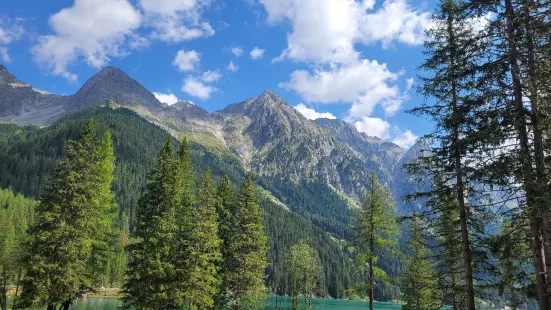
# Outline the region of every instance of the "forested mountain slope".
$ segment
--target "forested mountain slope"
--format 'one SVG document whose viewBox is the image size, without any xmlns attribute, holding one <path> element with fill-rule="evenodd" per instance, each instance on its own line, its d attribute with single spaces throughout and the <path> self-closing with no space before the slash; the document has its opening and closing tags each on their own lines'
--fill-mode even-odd
<svg viewBox="0 0 551 310">
<path fill-rule="evenodd" d="M 19 124 L 48 125 L 63 116 L 110 101 L 118 106 L 130 108 L 149 121 L 160 126 L 178 138 L 186 137 L 209 148 L 234 157 L 245 168 L 265 177 L 282 177 L 298 184 L 314 180 L 325 184 L 341 195 L 345 195 L 357 201 L 370 173 L 375 172 L 383 182 L 393 193 L 400 210 L 407 213 L 411 207 L 402 203 L 402 194 L 413 186 L 403 179 L 403 157 L 406 151 L 398 146 L 357 131 L 352 125 L 340 120 L 309 120 L 272 91 L 266 91 L 262 94 L 239 103 L 232 104 L 219 111 L 209 112 L 189 102 L 182 101 L 170 106 L 160 103 L 153 94 L 118 68 L 106 67 L 93 76 L 73 96 L 46 95 L 21 82 L 3 67 L 0 71 L 0 86 L 8 90 L 0 93 L 0 121 Z M 14 87 L 14 83 L 26 86 Z"/>
<path fill-rule="evenodd" d="M 11 187 L 17 192 L 37 198 L 47 177 L 53 170 L 66 145 L 67 140 L 77 137 L 83 125 L 88 119 L 93 119 L 99 132 L 111 130 L 117 160 L 116 178 L 114 186 L 121 212 L 129 216 L 131 229 L 137 200 L 144 188 L 147 175 L 160 148 L 168 133 L 161 128 L 152 124 L 134 112 L 124 108 L 99 107 L 71 114 L 44 128 L 24 127 L 8 124 L 0 124 L 0 187 Z M 271 266 L 267 273 L 273 281 L 273 269 L 286 272 L 286 252 L 292 245 L 301 240 L 311 243 L 320 253 L 326 273 L 327 292 L 335 297 L 358 282 L 358 275 L 354 272 L 351 255 L 340 239 L 348 239 L 350 232 L 348 222 L 353 213 L 345 201 L 324 183 L 314 180 L 297 183 L 278 177 L 257 176 L 257 182 L 263 189 L 264 223 L 270 246 L 269 258 Z M 242 181 L 245 171 L 237 158 L 226 153 L 213 152 L 201 145 L 192 143 L 194 165 L 199 176 L 207 165 L 217 178 L 227 174 L 234 183 Z M 389 285 L 382 285 L 378 293 L 380 299 L 392 299 L 395 293 Z M 392 275 L 397 273 L 395 260 L 389 260 L 387 267 Z M 287 284 L 285 279 L 279 279 L 281 288 L 285 290 Z"/>
</svg>

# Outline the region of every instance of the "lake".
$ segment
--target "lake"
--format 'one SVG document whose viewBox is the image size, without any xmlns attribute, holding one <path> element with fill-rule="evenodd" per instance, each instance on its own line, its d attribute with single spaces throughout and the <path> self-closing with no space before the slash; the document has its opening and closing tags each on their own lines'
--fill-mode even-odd
<svg viewBox="0 0 551 310">
<path fill-rule="evenodd" d="M 121 304 L 117 297 L 89 297 L 87 298 L 77 300 L 71 307 L 72 310 L 116 310 Z M 351 301 L 327 299 L 317 299 L 313 301 L 313 310 L 343 310 L 368 309 L 368 303 L 364 301 Z M 375 310 L 397 310 L 401 309 L 401 305 L 393 303 L 375 303 Z M 278 309 L 291 309 L 291 304 L 289 299 L 284 297 L 285 298 L 278 297 Z M 274 297 L 269 297 L 267 303 L 266 310 L 274 310 L 275 308 Z M 281 300 L 285 302 L 281 305 Z"/>
</svg>

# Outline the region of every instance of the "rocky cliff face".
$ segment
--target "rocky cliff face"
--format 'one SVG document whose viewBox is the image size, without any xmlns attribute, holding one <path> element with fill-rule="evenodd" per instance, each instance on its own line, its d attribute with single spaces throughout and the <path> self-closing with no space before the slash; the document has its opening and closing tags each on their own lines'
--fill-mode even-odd
<svg viewBox="0 0 551 310">
<path fill-rule="evenodd" d="M 33 124 L 42 126 L 50 123 L 66 112 L 66 105 L 68 97 L 51 94 L 32 88 L 32 86 L 21 81 L 9 72 L 4 66 L 0 65 L 0 121 L 14 123 L 22 125 Z"/>
<path fill-rule="evenodd" d="M 121 70 L 114 67 L 106 67 L 100 71 L 87 81 L 74 95 L 70 96 L 68 104 L 72 110 L 89 108 L 99 103 L 111 100 L 122 106 L 132 106 L 145 107 L 149 109 L 156 110 L 162 108 L 161 103 L 157 100 L 155 96 L 144 87 Z"/>
<path fill-rule="evenodd" d="M 272 91 L 267 91 L 260 95 L 239 103 L 232 104 L 220 111 L 209 112 L 189 102 L 181 101 L 171 106 L 163 105 L 144 87 L 117 68 L 107 67 L 88 80 L 77 93 L 71 96 L 60 96 L 42 93 L 21 82 L 4 68 L 0 66 L 0 121 L 22 124 L 47 125 L 63 115 L 108 101 L 132 109 L 150 121 L 160 125 L 176 136 L 185 136 L 208 146 L 214 146 L 239 158 L 244 167 L 262 175 L 278 176 L 296 181 L 315 179 L 321 180 L 337 191 L 357 200 L 369 180 L 369 176 L 373 171 L 390 188 L 402 209 L 407 208 L 401 201 L 401 196 L 414 188 L 403 169 L 403 165 L 419 155 L 421 147 L 417 145 L 407 151 L 394 144 L 359 132 L 351 125 L 341 120 L 320 119 L 313 121 L 307 119 L 295 109 Z"/>
</svg>

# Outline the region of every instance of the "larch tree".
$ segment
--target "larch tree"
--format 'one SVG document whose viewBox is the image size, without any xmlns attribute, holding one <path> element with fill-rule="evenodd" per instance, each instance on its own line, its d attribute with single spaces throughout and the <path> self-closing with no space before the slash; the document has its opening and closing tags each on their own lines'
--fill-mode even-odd
<svg viewBox="0 0 551 310">
<path fill-rule="evenodd" d="M 215 301 L 214 298 L 218 293 L 220 282 L 218 271 L 221 258 L 220 247 L 221 243 L 218 233 L 218 224 L 217 205 L 219 201 L 216 196 L 209 169 L 207 168 L 202 179 L 197 199 L 197 204 L 193 213 L 193 227 L 190 234 L 186 260 L 188 270 L 187 287 L 185 291 L 186 299 L 189 304 L 189 309 L 212 309 Z"/>
<path fill-rule="evenodd" d="M 27 231 L 29 227 L 33 222 L 35 208 L 38 203 L 33 200 L 25 198 L 20 194 L 14 194 L 11 189 L 3 190 L 0 189 L 0 207 L 0 225 L 1 228 L 0 233 L 0 310 L 8 310 L 7 297 L 8 286 L 15 285 L 15 296 L 12 308 L 17 309 L 17 298 L 20 293 L 20 286 L 21 280 L 24 276 L 24 260 L 27 250 L 26 246 L 28 239 L 28 235 Z"/>
<path fill-rule="evenodd" d="M 289 257 L 289 275 L 290 279 L 289 279 L 293 309 L 300 309 L 298 298 L 301 294 L 304 297 L 305 309 L 310 310 L 312 309 L 312 300 L 319 291 L 321 284 L 324 280 L 324 272 L 321 266 L 319 255 L 317 251 L 305 243 L 299 243 L 291 246 Z"/>
<path fill-rule="evenodd" d="M 399 230 L 395 211 L 395 207 L 389 191 L 383 185 L 379 183 L 375 174 L 372 174 L 370 183 L 368 188 L 363 194 L 363 202 L 358 217 L 354 219 L 353 229 L 356 233 L 354 237 L 354 242 L 356 246 L 357 258 L 357 264 L 362 268 L 368 267 L 368 287 L 370 309 L 373 310 L 374 294 L 376 282 L 376 278 L 382 278 L 386 277 L 386 273 L 381 269 L 377 267 L 378 253 L 386 252 L 393 253 L 397 244 L 397 239 Z"/>
<path fill-rule="evenodd" d="M 437 287 L 438 281 L 438 277 L 434 270 L 434 266 L 430 260 L 431 254 L 426 244 L 427 237 L 424 233 L 422 221 L 419 215 L 414 213 L 411 218 L 409 232 L 408 253 L 404 269 L 401 288 L 402 288 L 404 305 L 402 307 L 403 310 L 433 310 L 441 308 L 443 304 L 439 288 Z"/>
</svg>

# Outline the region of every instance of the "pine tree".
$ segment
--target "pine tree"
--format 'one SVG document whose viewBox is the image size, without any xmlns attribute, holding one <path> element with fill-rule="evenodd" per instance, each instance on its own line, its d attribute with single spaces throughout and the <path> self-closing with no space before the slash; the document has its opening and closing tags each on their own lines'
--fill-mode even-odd
<svg viewBox="0 0 551 310">
<path fill-rule="evenodd" d="M 180 309 L 184 304 L 185 300 L 180 286 L 175 282 L 176 276 L 174 250 L 174 244 L 177 240 L 177 212 L 181 209 L 182 199 L 182 190 L 177 181 L 178 166 L 174 154 L 172 139 L 168 138 L 158 156 L 153 170 L 148 180 L 145 193 L 140 199 L 136 217 L 135 232 L 136 242 L 129 246 L 129 263 L 126 282 L 124 286 L 124 307 L 128 309 L 132 307 L 140 309 Z"/>
<path fill-rule="evenodd" d="M 236 231 L 233 242 L 234 254 L 231 260 L 233 273 L 228 280 L 230 296 L 236 310 L 243 308 L 252 308 L 257 309 L 262 307 L 261 300 L 265 297 L 266 291 L 264 280 L 264 272 L 267 265 L 267 239 L 264 233 L 264 228 L 262 222 L 262 213 L 259 203 L 257 188 L 250 173 L 248 175 L 238 194 L 237 201 L 238 207 L 235 220 L 236 226 Z"/>
<path fill-rule="evenodd" d="M 216 300 L 217 306 L 222 309 L 228 302 L 228 297 L 230 293 L 229 288 L 229 281 L 232 277 L 234 271 L 232 268 L 232 258 L 235 256 L 233 243 L 235 239 L 234 237 L 236 233 L 236 223 L 237 205 L 234 190 L 229 178 L 226 176 L 219 182 L 216 193 L 219 200 L 217 204 L 217 210 L 219 225 L 218 234 L 221 241 L 221 249 L 222 259 L 219 265 L 219 276 L 221 280 L 220 290 Z"/>
<path fill-rule="evenodd" d="M 464 289 L 467 296 L 466 309 L 475 310 L 474 273 L 472 249 L 473 219 L 469 216 L 477 207 L 468 201 L 477 201 L 481 198 L 469 196 L 480 192 L 475 189 L 476 183 L 473 176 L 477 171 L 471 168 L 477 164 L 475 157 L 480 153 L 480 146 L 488 142 L 492 136 L 486 132 L 494 125 L 495 119 L 486 117 L 485 102 L 477 77 L 486 42 L 482 32 L 473 27 L 473 18 L 467 8 L 465 0 L 440 0 L 433 18 L 434 26 L 428 31 L 425 45 L 427 58 L 421 67 L 429 75 L 422 78 L 423 84 L 421 90 L 423 94 L 436 100 L 413 109 L 414 114 L 427 116 L 435 122 L 435 130 L 424 138 L 431 144 L 431 152 L 416 163 L 418 169 L 425 171 L 421 174 L 425 180 L 440 177 L 444 186 L 435 187 L 428 196 L 438 197 L 438 190 L 450 190 L 455 199 L 459 220 L 464 276 Z M 476 212 L 485 213 L 480 207 Z"/>
<path fill-rule="evenodd" d="M 186 299 L 189 303 L 189 309 L 209 309 L 213 307 L 214 303 L 214 296 L 218 293 L 220 282 L 218 275 L 219 263 L 221 259 L 220 246 L 221 242 L 218 233 L 218 227 L 217 204 L 219 203 L 213 186 L 209 168 L 204 173 L 197 200 L 197 205 L 194 210 L 193 225 L 189 239 L 187 263 L 188 270 L 187 287 L 185 291 Z"/>
<path fill-rule="evenodd" d="M 402 310 L 434 310 L 439 309 L 442 305 L 441 298 L 437 286 L 438 278 L 429 259 L 430 253 L 426 245 L 426 237 L 423 232 L 423 226 L 419 215 L 414 213 L 411 218 L 409 241 L 409 251 L 404 268 L 402 283 L 403 300 L 404 304 Z"/>
<path fill-rule="evenodd" d="M 398 227 L 395 209 L 390 193 L 379 183 L 375 174 L 372 174 L 369 189 L 363 193 L 364 200 L 360 211 L 358 217 L 354 219 L 354 224 L 353 228 L 357 234 L 353 237 L 357 248 L 357 262 L 359 266 L 363 268 L 367 265 L 369 272 L 369 285 L 368 283 L 370 309 L 373 310 L 375 283 L 376 277 L 385 277 L 386 273 L 381 269 L 376 266 L 378 258 L 378 254 L 383 251 L 392 252 L 397 243 Z"/>
<path fill-rule="evenodd" d="M 109 134 L 102 145 L 97 139 L 93 122 L 89 121 L 79 139 L 68 144 L 65 156 L 61 160 L 54 174 L 51 178 L 38 206 L 36 220 L 31 229 L 31 243 L 27 260 L 28 269 L 23 285 L 22 305 L 47 305 L 49 309 L 53 309 L 60 303 L 64 309 L 68 309 L 74 298 L 84 291 L 92 289 L 95 277 L 90 274 L 88 264 L 94 260 L 92 254 L 102 257 L 106 255 L 105 250 L 97 246 L 105 241 L 105 235 L 97 232 L 103 229 L 104 219 L 109 217 L 114 204 L 110 187 L 112 179 L 114 161 Z M 104 210 L 108 215 L 98 215 Z"/>
</svg>

